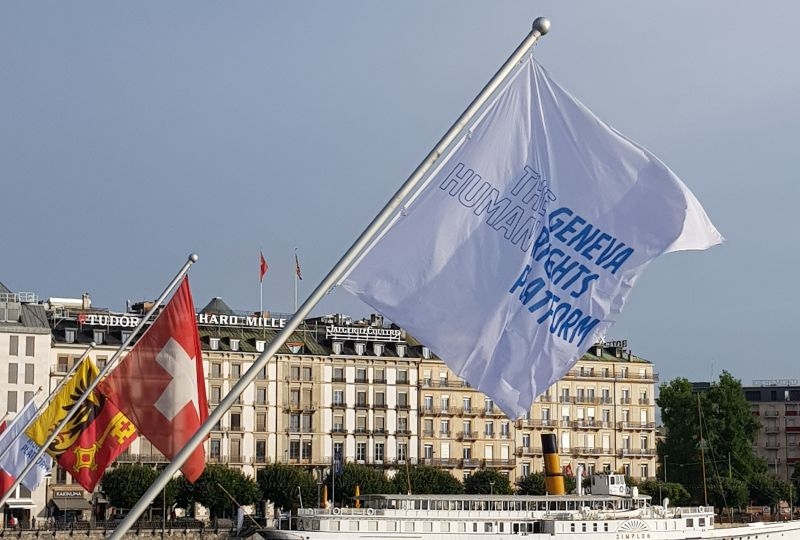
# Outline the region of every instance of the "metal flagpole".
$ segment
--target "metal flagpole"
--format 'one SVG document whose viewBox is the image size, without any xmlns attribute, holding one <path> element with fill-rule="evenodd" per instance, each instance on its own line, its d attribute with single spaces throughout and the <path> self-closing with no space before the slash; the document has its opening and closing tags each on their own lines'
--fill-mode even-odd
<svg viewBox="0 0 800 540">
<path fill-rule="evenodd" d="M 159 493 L 162 488 L 179 469 L 199 444 L 203 443 L 213 427 L 238 399 L 247 386 L 251 384 L 260 371 L 298 327 L 315 306 L 322 300 L 374 239 L 404 201 L 410 195 L 449 146 L 463 130 L 483 105 L 501 85 L 540 37 L 549 31 L 550 23 L 546 18 L 539 17 L 533 23 L 531 31 L 427 156 L 357 239 L 334 267 L 287 322 L 285 327 L 280 331 L 207 418 L 194 435 L 178 453 L 110 535 L 109 540 L 120 540 Z"/>
<path fill-rule="evenodd" d="M 186 262 L 155 302 L 148 312 L 143 316 L 141 321 L 106 364 L 95 379 L 91 381 L 86 390 L 74 404 L 60 423 L 53 431 L 34 457 L 28 463 L 21 473 L 15 479 L 12 485 L 0 501 L 0 509 L 4 505 L 8 498 L 28 472 L 32 469 L 66 425 L 78 411 L 81 404 L 85 402 L 100 382 L 111 369 L 116 361 L 144 327 L 151 316 L 160 306 L 165 299 L 185 275 L 191 266 L 199 257 L 195 254 L 191 254 Z"/>
<path fill-rule="evenodd" d="M 45 409 L 54 396 L 56 396 L 63 386 L 66 384 L 85 358 L 89 355 L 90 351 L 97 345 L 93 340 L 82 354 L 78 361 L 76 361 L 63 378 L 59 382 L 54 390 L 52 390 L 42 404 L 38 407 L 33 416 L 22 429 L 14 438 L 10 444 L 13 444 L 19 436 L 27 430 Z M 4 456 L 7 451 L 0 453 L 0 457 Z M 42 390 L 41 386 L 38 390 Z"/>
<path fill-rule="evenodd" d="M 294 281 L 294 302 L 295 314 L 298 309 L 298 283 L 297 260 L 298 262 L 297 253 L 297 248 L 295 247 L 294 253 L 295 257 L 293 269 Z"/>
</svg>

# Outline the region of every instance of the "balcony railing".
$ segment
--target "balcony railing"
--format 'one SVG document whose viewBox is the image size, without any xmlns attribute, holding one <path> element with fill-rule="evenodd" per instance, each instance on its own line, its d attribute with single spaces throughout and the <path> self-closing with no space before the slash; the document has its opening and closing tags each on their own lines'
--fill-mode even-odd
<svg viewBox="0 0 800 540">
<path fill-rule="evenodd" d="M 622 421 L 617 423 L 617 428 L 625 430 L 644 430 L 655 429 L 655 422 L 630 422 Z"/>
<path fill-rule="evenodd" d="M 516 465 L 516 459 L 512 458 L 507 459 L 484 459 L 484 468 L 502 468 L 504 469 L 509 468 L 514 468 Z"/>
<path fill-rule="evenodd" d="M 543 455 L 543 451 L 541 447 L 531 446 L 518 446 L 516 452 L 518 456 L 538 456 Z"/>
<path fill-rule="evenodd" d="M 649 457 L 657 455 L 655 449 L 621 449 L 618 453 L 619 457 L 638 457 L 636 456 L 645 457 Z"/>
<path fill-rule="evenodd" d="M 460 431 L 462 432 L 458 432 L 456 436 L 457 440 L 477 440 L 479 434 L 475 431 Z"/>
</svg>

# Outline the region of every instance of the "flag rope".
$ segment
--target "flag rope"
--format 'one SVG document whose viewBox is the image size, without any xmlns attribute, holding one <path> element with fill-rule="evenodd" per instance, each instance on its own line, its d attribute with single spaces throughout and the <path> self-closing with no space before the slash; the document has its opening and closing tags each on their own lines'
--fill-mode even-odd
<svg viewBox="0 0 800 540">
<path fill-rule="evenodd" d="M 363 250 L 369 245 L 392 215 L 418 184 L 489 98 L 505 81 L 517 65 L 536 43 L 538 39 L 549 31 L 550 23 L 546 18 L 539 17 L 535 20 L 529 33 L 423 161 L 361 234 L 275 337 L 214 410 L 210 412 L 206 420 L 156 479 L 110 535 L 108 540 L 121 540 L 167 483 L 221 419 L 294 331 L 299 327 L 303 320 L 339 281 L 345 272 L 360 256 Z"/>
</svg>

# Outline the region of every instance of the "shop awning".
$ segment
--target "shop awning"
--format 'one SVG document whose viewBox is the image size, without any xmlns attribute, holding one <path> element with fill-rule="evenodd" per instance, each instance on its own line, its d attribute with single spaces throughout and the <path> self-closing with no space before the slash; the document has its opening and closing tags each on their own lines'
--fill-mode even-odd
<svg viewBox="0 0 800 540">
<path fill-rule="evenodd" d="M 91 504 L 86 500 L 82 498 L 53 498 L 51 500 L 58 509 L 62 511 L 91 510 L 92 508 Z"/>
<path fill-rule="evenodd" d="M 14 500 L 7 502 L 7 506 L 12 509 L 31 509 L 36 507 L 35 503 L 29 500 L 22 500 L 12 501 Z"/>
</svg>

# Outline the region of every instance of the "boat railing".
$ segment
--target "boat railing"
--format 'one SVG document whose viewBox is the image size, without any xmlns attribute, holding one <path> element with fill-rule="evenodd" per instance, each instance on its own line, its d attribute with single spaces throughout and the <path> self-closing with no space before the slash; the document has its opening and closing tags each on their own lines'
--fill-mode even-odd
<svg viewBox="0 0 800 540">
<path fill-rule="evenodd" d="M 336 516 L 340 515 L 349 516 L 365 516 L 380 515 L 384 513 L 384 509 L 346 507 L 324 508 L 300 508 L 296 511 L 298 516 L 307 517 L 323 516 L 332 515 Z"/>
</svg>

